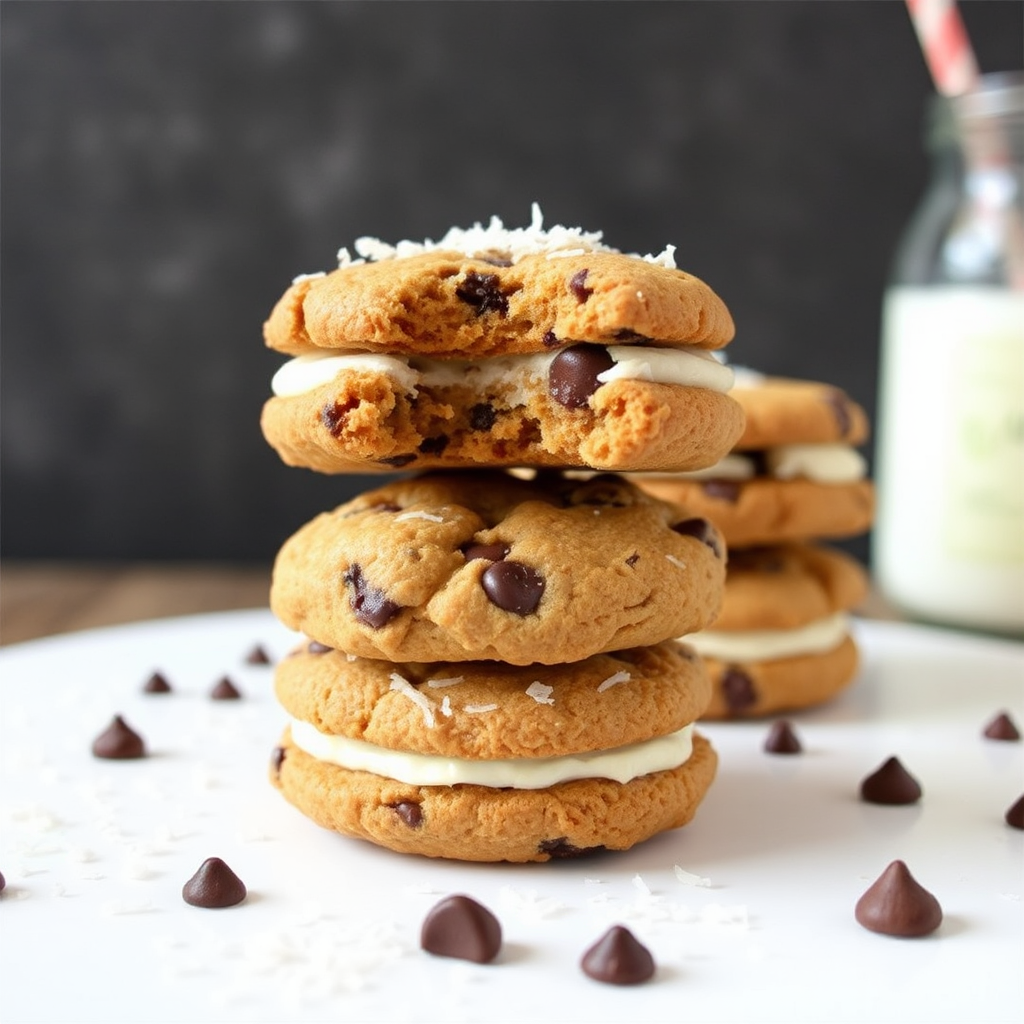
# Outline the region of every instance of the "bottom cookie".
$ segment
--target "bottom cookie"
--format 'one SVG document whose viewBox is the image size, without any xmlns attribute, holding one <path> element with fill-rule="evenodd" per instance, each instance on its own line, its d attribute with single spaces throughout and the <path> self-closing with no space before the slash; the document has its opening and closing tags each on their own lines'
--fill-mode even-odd
<svg viewBox="0 0 1024 1024">
<path fill-rule="evenodd" d="M 713 685 L 713 698 L 702 718 L 706 720 L 749 718 L 815 706 L 835 697 L 855 678 L 859 663 L 857 646 L 848 634 L 836 647 L 825 652 L 746 662 L 727 662 L 705 656 L 704 661 Z"/>
<path fill-rule="evenodd" d="M 679 767 L 643 775 L 624 784 L 601 778 L 578 779 L 541 789 L 493 788 L 479 785 L 417 786 L 366 772 L 342 768 L 315 758 L 296 747 L 287 728 L 272 764 L 271 781 L 296 808 L 321 826 L 404 853 L 479 862 L 528 862 L 570 857 L 601 849 L 624 850 L 662 831 L 688 824 L 713 780 L 718 757 L 706 739 L 695 733 L 691 757 Z"/>
</svg>

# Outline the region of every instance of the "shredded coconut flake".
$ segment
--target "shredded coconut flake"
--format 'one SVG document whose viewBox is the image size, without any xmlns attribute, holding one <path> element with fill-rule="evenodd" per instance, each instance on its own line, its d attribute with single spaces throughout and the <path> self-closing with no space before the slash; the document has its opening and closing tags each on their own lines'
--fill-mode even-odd
<svg viewBox="0 0 1024 1024">
<path fill-rule="evenodd" d="M 464 677 L 461 676 L 457 677 L 451 677 L 435 679 L 428 679 L 425 684 L 428 688 L 443 688 L 458 685 L 464 682 Z"/>
<path fill-rule="evenodd" d="M 433 514 L 422 511 L 409 511 L 397 516 L 395 522 L 406 520 L 418 519 L 436 523 L 444 523 L 443 517 L 438 515 Z"/>
<path fill-rule="evenodd" d="M 440 706 L 441 713 L 446 717 L 451 717 L 453 712 L 449 695 L 445 695 Z"/>
<path fill-rule="evenodd" d="M 549 685 L 544 684 L 539 681 L 535 681 L 526 689 L 525 693 L 538 703 L 543 704 L 552 705 L 556 702 L 549 696 L 553 691 L 553 687 Z"/>
<path fill-rule="evenodd" d="M 666 559 L 672 564 L 681 569 L 686 569 L 686 564 L 679 559 L 672 555 L 665 555 Z"/>
<path fill-rule="evenodd" d="M 431 700 L 417 690 L 405 679 L 396 673 L 390 673 L 390 690 L 399 692 L 419 707 L 423 715 L 425 723 L 428 728 L 433 728 L 435 723 L 434 711 L 435 705 Z"/>
<path fill-rule="evenodd" d="M 630 673 L 624 671 L 620 671 L 607 678 L 598 685 L 597 692 L 601 693 L 616 685 L 630 681 L 631 677 Z"/>
<path fill-rule="evenodd" d="M 683 884 L 698 887 L 711 887 L 711 878 L 703 877 L 687 871 L 679 865 L 674 865 L 674 873 L 677 879 Z"/>
<path fill-rule="evenodd" d="M 636 889 L 638 889 L 643 895 L 647 896 L 651 895 L 651 890 L 640 874 L 636 874 L 632 879 L 632 883 Z"/>
<path fill-rule="evenodd" d="M 499 704 L 493 703 L 486 704 L 468 704 L 464 706 L 463 711 L 469 714 L 482 714 L 497 710 Z"/>
</svg>

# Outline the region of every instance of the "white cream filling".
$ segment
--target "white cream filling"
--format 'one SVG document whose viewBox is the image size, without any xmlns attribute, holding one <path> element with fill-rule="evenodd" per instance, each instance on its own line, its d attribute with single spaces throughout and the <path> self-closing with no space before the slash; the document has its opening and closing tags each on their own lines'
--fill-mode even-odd
<svg viewBox="0 0 1024 1024">
<path fill-rule="evenodd" d="M 410 394 L 415 394 L 419 386 L 436 387 L 467 385 L 483 390 L 498 381 L 512 382 L 519 393 L 518 403 L 525 402 L 525 385 L 544 386 L 557 351 L 487 358 L 479 361 L 447 360 L 362 353 L 340 353 L 328 350 L 324 352 L 297 356 L 281 366 L 271 379 L 272 392 L 279 397 L 291 397 L 308 392 L 332 380 L 340 373 L 360 371 L 388 375 Z M 623 379 L 648 381 L 665 384 L 704 388 L 723 393 L 732 387 L 733 371 L 707 351 L 693 347 L 661 348 L 632 345 L 611 345 L 606 348 L 615 365 L 597 376 L 602 384 Z"/>
<path fill-rule="evenodd" d="M 864 479 L 867 474 L 867 463 L 865 458 L 851 446 L 836 443 L 782 445 L 766 449 L 764 453 L 767 476 L 777 480 L 805 479 L 818 483 L 830 484 L 851 483 Z M 741 453 L 730 453 L 713 466 L 700 470 L 677 474 L 657 474 L 662 479 L 722 480 L 743 481 L 757 477 L 757 464 L 751 456 Z"/>
<path fill-rule="evenodd" d="M 849 633 L 848 617 L 844 612 L 839 612 L 796 629 L 736 631 L 708 630 L 682 637 L 681 640 L 693 647 L 699 655 L 729 662 L 756 662 L 795 656 L 823 653 L 837 648 Z"/>
<path fill-rule="evenodd" d="M 646 741 L 612 749 L 559 757 L 482 760 L 446 757 L 390 750 L 359 740 L 322 733 L 309 723 L 293 719 L 290 725 L 294 744 L 315 759 L 353 770 L 360 770 L 413 785 L 440 786 L 471 784 L 493 788 L 542 789 L 575 779 L 605 778 L 624 784 L 637 777 L 681 766 L 692 755 L 693 725 L 688 725 L 676 732 Z"/>
</svg>

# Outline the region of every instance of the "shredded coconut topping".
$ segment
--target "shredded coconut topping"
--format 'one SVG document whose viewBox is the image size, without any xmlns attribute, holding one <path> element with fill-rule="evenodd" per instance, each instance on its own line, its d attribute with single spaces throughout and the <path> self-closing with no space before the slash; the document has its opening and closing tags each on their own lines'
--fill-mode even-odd
<svg viewBox="0 0 1024 1024">
<path fill-rule="evenodd" d="M 422 711 L 425 723 L 428 728 L 433 728 L 435 723 L 434 711 L 435 705 L 432 701 L 414 687 L 405 679 L 396 673 L 390 673 L 390 690 L 399 692 L 419 707 Z"/>
<path fill-rule="evenodd" d="M 427 239 L 421 242 L 404 240 L 392 245 L 372 237 L 362 236 L 353 244 L 360 258 L 354 259 L 347 247 L 342 247 L 337 254 L 339 268 L 354 266 L 367 262 L 409 257 L 432 251 L 457 251 L 467 256 L 506 259 L 514 263 L 529 255 L 545 255 L 549 258 L 581 255 L 591 251 L 615 253 L 619 251 L 602 243 L 602 232 L 588 232 L 578 227 L 569 228 L 559 224 L 543 229 L 543 217 L 539 204 L 533 203 L 531 209 L 531 224 L 524 228 L 506 228 L 498 217 L 493 216 L 486 227 L 478 222 L 468 229 L 453 227 L 438 241 Z M 670 245 L 657 255 L 629 254 L 652 264 L 675 268 L 675 246 Z"/>
<path fill-rule="evenodd" d="M 686 568 L 686 564 L 671 554 L 667 554 L 665 557 L 670 563 L 679 568 L 685 570 Z"/>
<path fill-rule="evenodd" d="M 535 681 L 526 689 L 525 693 L 538 703 L 552 705 L 556 702 L 549 695 L 554 691 L 552 686 L 544 684 L 539 681 Z"/>
<path fill-rule="evenodd" d="M 422 511 L 409 511 L 397 516 L 395 520 L 397 522 L 405 520 L 419 519 L 437 523 L 444 523 L 443 517 L 438 515 L 433 514 Z"/>
<path fill-rule="evenodd" d="M 677 864 L 673 868 L 677 880 L 684 884 L 699 887 L 711 887 L 711 879 L 687 871 Z"/>
<path fill-rule="evenodd" d="M 607 678 L 598 685 L 597 692 L 603 692 L 618 684 L 630 681 L 631 677 L 630 673 L 624 671 L 620 671 Z"/>
<path fill-rule="evenodd" d="M 457 677 L 451 677 L 432 679 L 428 679 L 425 684 L 428 688 L 443 688 L 458 685 L 464 682 L 464 677 L 461 676 Z"/>
<path fill-rule="evenodd" d="M 440 708 L 441 713 L 446 717 L 451 717 L 453 712 L 449 695 L 444 695 Z"/>
<path fill-rule="evenodd" d="M 482 714 L 497 710 L 499 704 L 493 703 L 486 704 L 466 704 L 463 709 L 465 713 L 472 714 Z"/>
</svg>

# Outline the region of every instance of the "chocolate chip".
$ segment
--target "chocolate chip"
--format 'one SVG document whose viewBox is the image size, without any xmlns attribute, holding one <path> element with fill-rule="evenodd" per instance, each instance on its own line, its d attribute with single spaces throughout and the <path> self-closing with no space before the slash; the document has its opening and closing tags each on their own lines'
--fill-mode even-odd
<svg viewBox="0 0 1024 1024">
<path fill-rule="evenodd" d="M 654 959 L 648 949 L 639 942 L 627 928 L 616 925 L 586 951 L 581 960 L 582 971 L 593 979 L 608 984 L 625 985 L 639 984 L 650 979 L 655 971 Z"/>
<path fill-rule="evenodd" d="M 424 920 L 421 931 L 421 948 L 436 955 L 466 960 L 477 963 L 488 963 L 496 957 L 501 947 L 502 936 L 500 923 L 488 909 L 468 896 L 456 895 L 446 898 L 433 907 Z"/>
<path fill-rule="evenodd" d="M 280 746 L 276 746 L 272 751 L 270 764 L 275 776 L 279 776 L 281 769 L 286 757 L 286 749 Z"/>
<path fill-rule="evenodd" d="M 116 715 L 108 728 L 95 739 L 92 745 L 92 753 L 95 757 L 103 759 L 138 759 L 146 756 L 145 744 L 141 736 L 129 727 L 121 716 Z"/>
<path fill-rule="evenodd" d="M 267 665 L 271 664 L 271 659 L 265 649 L 259 644 L 254 645 L 245 658 L 246 663 L 252 665 Z"/>
<path fill-rule="evenodd" d="M 593 293 L 593 289 L 587 288 L 585 283 L 588 275 L 588 269 L 584 268 L 576 272 L 569 280 L 569 288 L 579 303 L 584 303 Z"/>
<path fill-rule="evenodd" d="M 450 438 L 446 435 L 442 434 L 435 437 L 425 438 L 420 444 L 418 448 L 420 453 L 430 455 L 440 455 L 446 448 L 450 442 Z"/>
<path fill-rule="evenodd" d="M 224 861 L 216 857 L 211 857 L 204 861 L 195 874 L 183 885 L 182 896 L 185 902 L 193 906 L 210 909 L 225 908 L 239 904 L 245 899 L 247 892 L 245 885 Z"/>
<path fill-rule="evenodd" d="M 841 389 L 833 388 L 826 391 L 825 401 L 834 416 L 839 429 L 840 438 L 845 438 L 852 426 L 851 402 L 847 395 Z"/>
<path fill-rule="evenodd" d="M 562 350 L 553 359 L 549 368 L 548 384 L 551 395 L 559 403 L 568 408 L 581 408 L 587 405 L 589 398 L 602 385 L 597 376 L 612 367 L 614 363 L 606 348 L 600 345 L 578 344 Z"/>
<path fill-rule="evenodd" d="M 214 685 L 209 694 L 210 699 L 219 701 L 228 700 L 237 700 L 242 698 L 242 694 L 229 677 L 224 676 Z"/>
<path fill-rule="evenodd" d="M 496 562 L 502 561 L 509 554 L 509 548 L 501 543 L 489 544 L 481 544 L 469 542 L 460 548 L 467 562 L 478 559 L 484 559 Z"/>
<path fill-rule="evenodd" d="M 344 583 L 351 587 L 350 603 L 357 621 L 376 629 L 382 628 L 401 611 L 401 606 L 387 598 L 383 591 L 370 585 L 363 576 L 361 566 L 357 563 L 353 563 L 343 576 Z"/>
<path fill-rule="evenodd" d="M 1005 820 L 1008 825 L 1019 830 L 1024 830 L 1024 794 L 1006 811 Z"/>
<path fill-rule="evenodd" d="M 1002 712 L 989 722 L 984 731 L 984 736 L 989 739 L 1014 742 L 1020 740 L 1020 733 L 1016 725 L 1008 713 Z"/>
<path fill-rule="evenodd" d="M 870 931 L 897 937 L 920 937 L 935 931 L 941 923 L 943 914 L 937 899 L 914 879 L 903 861 L 897 860 L 892 862 L 858 901 L 855 908 L 855 920 Z"/>
<path fill-rule="evenodd" d="M 423 817 L 420 804 L 415 802 L 403 801 L 396 804 L 390 805 L 405 824 L 411 828 L 418 828 L 422 825 Z"/>
<path fill-rule="evenodd" d="M 753 683 L 750 677 L 738 667 L 729 666 L 722 675 L 719 684 L 728 711 L 732 713 L 739 713 L 756 703 L 757 697 Z"/>
<path fill-rule="evenodd" d="M 493 427 L 497 415 L 495 409 L 488 403 L 480 403 L 471 407 L 469 411 L 469 421 L 471 429 L 475 431 L 488 431 Z"/>
<path fill-rule="evenodd" d="M 568 506 L 579 505 L 588 505 L 608 507 L 629 507 L 633 503 L 622 478 L 611 474 L 602 474 L 571 490 L 565 499 Z"/>
<path fill-rule="evenodd" d="M 389 466 L 395 468 L 400 468 L 405 466 L 412 462 L 416 459 L 416 454 L 410 453 L 386 457 L 375 461 L 380 464 Z"/>
<path fill-rule="evenodd" d="M 633 330 L 628 328 L 622 328 L 617 331 L 615 335 L 615 340 L 625 343 L 643 343 L 650 342 L 652 339 Z"/>
<path fill-rule="evenodd" d="M 553 330 L 548 330 L 542 337 L 542 344 L 546 347 L 552 348 L 556 347 L 560 344 L 560 340 L 556 335 Z"/>
<path fill-rule="evenodd" d="M 801 753 L 803 749 L 799 739 L 789 722 L 784 720 L 780 720 L 773 723 L 764 744 L 764 750 L 769 753 L 787 755 Z"/>
<path fill-rule="evenodd" d="M 534 569 L 519 562 L 503 560 L 492 564 L 482 574 L 481 583 L 486 594 L 492 603 L 503 610 L 523 616 L 530 614 L 537 608 L 545 589 L 545 579 Z"/>
<path fill-rule="evenodd" d="M 626 564 L 632 568 L 636 565 L 640 558 L 640 554 L 637 552 L 625 559 Z"/>
<path fill-rule="evenodd" d="M 736 481 L 724 479 L 709 479 L 702 482 L 701 487 L 703 491 L 708 497 L 733 503 L 737 501 L 741 492 L 741 487 Z"/>
<path fill-rule="evenodd" d="M 338 436 L 343 428 L 347 414 L 359 404 L 354 400 L 345 403 L 335 402 L 329 402 L 322 407 L 320 417 L 322 425 L 334 436 Z"/>
<path fill-rule="evenodd" d="M 867 802 L 883 805 L 906 805 L 916 803 L 922 795 L 921 786 L 896 757 L 890 757 L 873 773 L 863 779 L 860 789 L 861 799 Z"/>
<path fill-rule="evenodd" d="M 505 268 L 511 267 L 513 264 L 510 258 L 495 255 L 485 256 L 481 255 L 476 257 L 483 262 L 496 267 Z"/>
<path fill-rule="evenodd" d="M 501 290 L 499 277 L 495 274 L 480 274 L 469 270 L 455 290 L 457 297 L 474 308 L 476 317 L 494 311 L 503 316 L 508 312 L 508 298 Z"/>
<path fill-rule="evenodd" d="M 683 521 L 672 526 L 673 531 L 684 536 L 691 536 L 701 541 L 710 548 L 716 557 L 721 557 L 722 553 L 717 532 L 710 522 L 704 519 L 695 517 Z"/>
<path fill-rule="evenodd" d="M 169 682 L 161 672 L 157 671 L 151 675 L 142 687 L 142 691 L 147 694 L 166 694 L 172 692 L 172 688 Z"/>
<path fill-rule="evenodd" d="M 538 852 L 547 854 L 553 859 L 573 859 L 585 856 L 606 849 L 603 845 L 581 848 L 570 843 L 565 836 L 554 839 L 541 841 L 538 845 Z"/>
<path fill-rule="evenodd" d="M 315 640 L 311 640 L 307 646 L 307 651 L 311 654 L 325 654 L 331 652 L 334 648 Z"/>
<path fill-rule="evenodd" d="M 0 873 L 0 893 L 6 888 L 6 881 L 1 871 Z"/>
</svg>

